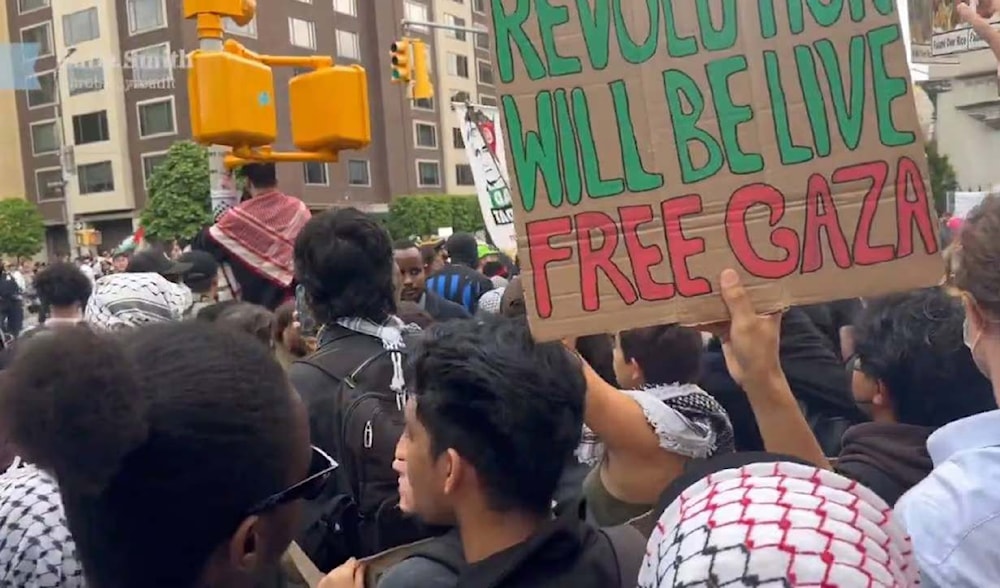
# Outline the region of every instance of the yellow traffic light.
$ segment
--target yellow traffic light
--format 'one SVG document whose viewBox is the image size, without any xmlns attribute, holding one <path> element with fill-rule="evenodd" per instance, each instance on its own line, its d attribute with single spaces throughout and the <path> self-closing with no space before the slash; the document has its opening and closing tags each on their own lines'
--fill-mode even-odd
<svg viewBox="0 0 1000 588">
<path fill-rule="evenodd" d="M 334 152 L 362 149 L 371 143 L 370 114 L 366 72 L 360 65 L 324 67 L 293 77 L 289 83 L 289 97 L 292 139 L 295 147 L 308 152 Z"/>
<path fill-rule="evenodd" d="M 401 39 L 393 43 L 391 47 L 392 81 L 396 83 L 409 83 L 412 79 L 411 51 L 412 47 L 410 39 Z"/>
<path fill-rule="evenodd" d="M 427 47 L 424 41 L 414 39 L 412 43 L 413 67 L 414 85 L 412 94 L 412 98 L 417 100 L 422 99 L 428 99 L 432 98 L 434 94 L 428 67 L 429 56 Z"/>
<path fill-rule="evenodd" d="M 233 18 L 240 26 L 244 26 L 252 20 L 256 10 L 256 0 L 184 0 L 184 12 L 185 18 L 193 18 L 202 14 L 213 14 L 217 16 Z"/>
<path fill-rule="evenodd" d="M 192 133 L 195 142 L 235 147 L 242 146 L 254 147 L 268 145 L 274 142 L 277 136 L 277 125 L 272 68 L 253 60 L 230 52 L 208 52 L 196 51 L 192 54 L 188 80 Z"/>
</svg>

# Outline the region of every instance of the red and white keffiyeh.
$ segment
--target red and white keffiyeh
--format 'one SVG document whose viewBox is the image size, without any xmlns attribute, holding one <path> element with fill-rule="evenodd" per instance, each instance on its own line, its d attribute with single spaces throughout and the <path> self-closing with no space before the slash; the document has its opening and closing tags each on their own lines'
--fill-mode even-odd
<svg viewBox="0 0 1000 588">
<path fill-rule="evenodd" d="M 894 517 L 892 509 L 872 491 L 858 483 L 828 471 L 789 462 L 756 463 L 710 474 L 683 491 L 665 510 L 651 536 L 638 581 L 639 588 L 785 586 L 827 588 L 904 587 L 919 586 L 919 575 L 908 536 Z"/>
</svg>

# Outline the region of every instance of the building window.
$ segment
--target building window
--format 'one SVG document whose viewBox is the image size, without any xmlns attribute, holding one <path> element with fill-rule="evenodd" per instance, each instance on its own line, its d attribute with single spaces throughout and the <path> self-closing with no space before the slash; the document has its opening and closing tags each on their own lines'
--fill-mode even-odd
<svg viewBox="0 0 1000 588">
<path fill-rule="evenodd" d="M 340 30 L 336 30 L 337 55 L 343 58 L 357 61 L 361 59 L 360 52 L 359 39 L 357 34 L 353 32 Z"/>
<path fill-rule="evenodd" d="M 58 152 L 60 144 L 56 121 L 48 121 L 46 122 L 34 123 L 30 125 L 32 147 L 32 151 L 35 156 Z"/>
<path fill-rule="evenodd" d="M 77 172 L 80 194 L 82 195 L 114 191 L 115 187 L 114 185 L 113 170 L 111 161 L 105 161 L 96 163 L 77 166 Z"/>
<path fill-rule="evenodd" d="M 464 78 L 469 78 L 469 65 L 467 56 L 450 53 L 448 55 L 448 74 L 452 76 Z"/>
<path fill-rule="evenodd" d="M 226 32 L 251 38 L 257 38 L 257 22 L 255 16 L 250 22 L 243 26 L 238 25 L 232 19 L 228 18 L 223 19 L 223 27 Z"/>
<path fill-rule="evenodd" d="M 490 61 L 481 60 L 477 60 L 477 70 L 479 83 L 485 85 L 494 85 L 494 80 L 492 64 Z"/>
<path fill-rule="evenodd" d="M 165 7 L 164 0 L 126 0 L 127 15 L 130 35 L 133 35 L 144 32 L 165 27 L 166 23 Z"/>
<path fill-rule="evenodd" d="M 29 108 L 36 108 L 55 104 L 57 99 L 54 70 L 35 75 L 39 85 L 39 89 L 28 90 L 27 95 L 27 99 Z"/>
<path fill-rule="evenodd" d="M 446 24 L 459 27 L 466 27 L 466 20 L 446 13 L 445 18 Z M 446 35 L 451 38 L 461 41 L 467 41 L 467 35 L 465 31 L 446 31 Z"/>
<path fill-rule="evenodd" d="M 428 9 L 427 5 L 411 0 L 405 0 L 404 7 L 404 15 L 407 20 L 423 22 L 428 22 Z M 411 31 L 425 34 L 429 33 L 427 27 L 420 25 L 410 27 Z"/>
<path fill-rule="evenodd" d="M 140 138 L 146 138 L 158 136 L 171 135 L 176 133 L 175 109 L 174 97 L 138 103 L 137 108 Z"/>
<path fill-rule="evenodd" d="M 357 14 L 356 0 L 333 0 L 333 7 L 336 12 L 352 16 L 356 16 Z"/>
<path fill-rule="evenodd" d="M 307 162 L 303 164 L 304 182 L 307 185 L 318 185 L 325 186 L 329 184 L 327 169 L 327 164 L 324 162 Z"/>
<path fill-rule="evenodd" d="M 51 24 L 48 21 L 39 25 L 26 28 L 20 31 L 21 42 L 25 44 L 34 44 L 38 45 L 38 58 L 45 57 L 53 55 L 53 45 Z"/>
<path fill-rule="evenodd" d="M 475 181 L 471 166 L 468 164 L 458 164 L 455 166 L 456 182 L 458 186 L 475 186 Z"/>
<path fill-rule="evenodd" d="M 491 48 L 490 41 L 490 34 L 483 32 L 485 33 L 475 34 L 475 46 L 479 49 L 489 50 Z"/>
<path fill-rule="evenodd" d="M 19 14 L 22 14 L 45 8 L 50 6 L 50 0 L 18 0 L 18 10 Z"/>
<path fill-rule="evenodd" d="M 487 0 L 473 0 L 473 10 L 478 13 L 486 13 L 486 6 Z"/>
<path fill-rule="evenodd" d="M 81 145 L 98 142 L 107 141 L 110 139 L 107 116 L 107 111 L 99 111 L 95 112 L 73 116 L 72 120 L 75 145 Z"/>
<path fill-rule="evenodd" d="M 97 8 L 93 7 L 62 16 L 63 36 L 65 45 L 71 46 L 95 39 L 100 36 Z"/>
<path fill-rule="evenodd" d="M 479 98 L 479 102 L 481 106 L 497 107 L 497 101 L 495 97 L 489 95 L 485 95 L 481 94 Z"/>
<path fill-rule="evenodd" d="M 70 64 L 66 65 L 66 73 L 69 95 L 73 96 L 90 92 L 103 90 L 105 87 L 105 81 L 103 64 L 100 59 L 92 59 L 87 61 L 78 63 Z"/>
<path fill-rule="evenodd" d="M 62 199 L 64 191 L 63 188 L 64 184 L 62 172 L 61 168 L 53 168 L 39 169 L 35 171 L 36 193 L 38 201 L 44 201 Z"/>
<path fill-rule="evenodd" d="M 440 176 L 440 164 L 436 161 L 417 161 L 418 183 L 418 187 L 440 187 L 441 183 Z"/>
<path fill-rule="evenodd" d="M 438 144 L 437 141 L 436 126 L 432 124 L 422 123 L 414 123 L 415 143 L 417 147 L 428 148 L 437 148 Z"/>
<path fill-rule="evenodd" d="M 173 79 L 169 45 L 165 43 L 131 51 L 127 56 L 127 60 L 132 72 L 132 87 L 137 89 L 146 88 L 158 88 L 162 83 Z"/>
<path fill-rule="evenodd" d="M 453 148 L 458 149 L 465 149 L 465 143 L 462 129 L 453 126 L 452 131 Z"/>
<path fill-rule="evenodd" d="M 159 153 L 142 154 L 141 156 L 144 187 L 148 189 L 150 180 L 156 168 L 167 160 L 167 156 L 166 152 Z"/>
<path fill-rule="evenodd" d="M 369 162 L 366 160 L 348 160 L 348 184 L 354 186 L 370 186 L 370 173 Z"/>
<path fill-rule="evenodd" d="M 311 21 L 289 17 L 289 31 L 290 43 L 295 46 L 314 50 L 316 47 L 315 24 Z"/>
<path fill-rule="evenodd" d="M 412 102 L 413 108 L 421 110 L 425 110 L 434 111 L 434 98 L 423 98 L 421 99 L 414 99 Z"/>
</svg>

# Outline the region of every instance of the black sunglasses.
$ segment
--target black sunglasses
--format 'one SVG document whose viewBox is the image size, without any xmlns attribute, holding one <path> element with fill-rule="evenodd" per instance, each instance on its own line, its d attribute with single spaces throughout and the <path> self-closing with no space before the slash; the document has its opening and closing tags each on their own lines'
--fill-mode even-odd
<svg viewBox="0 0 1000 588">
<path fill-rule="evenodd" d="M 257 514 L 300 499 L 313 499 L 319 496 L 325 487 L 327 482 L 338 466 L 337 462 L 333 458 L 316 446 L 312 446 L 312 455 L 310 469 L 305 479 L 258 502 L 247 511 L 246 516 Z"/>
</svg>

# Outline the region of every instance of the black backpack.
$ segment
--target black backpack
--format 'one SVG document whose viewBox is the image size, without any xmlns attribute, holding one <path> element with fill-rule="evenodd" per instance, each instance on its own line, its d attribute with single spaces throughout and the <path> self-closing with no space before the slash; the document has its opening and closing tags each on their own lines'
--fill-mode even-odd
<svg viewBox="0 0 1000 588">
<path fill-rule="evenodd" d="M 397 474 L 392 470 L 395 448 L 404 428 L 405 396 L 390 390 L 393 366 L 392 354 L 406 352 L 385 350 L 378 339 L 344 330 L 325 342 L 316 353 L 298 362 L 308 364 L 326 376 L 330 382 L 330 393 L 309 407 L 314 442 L 333 456 L 340 465 L 323 495 L 305 505 L 305 530 L 299 541 L 300 545 L 321 570 L 330 570 L 351 557 L 361 558 L 426 537 L 430 534 L 424 527 L 400 511 Z"/>
</svg>

